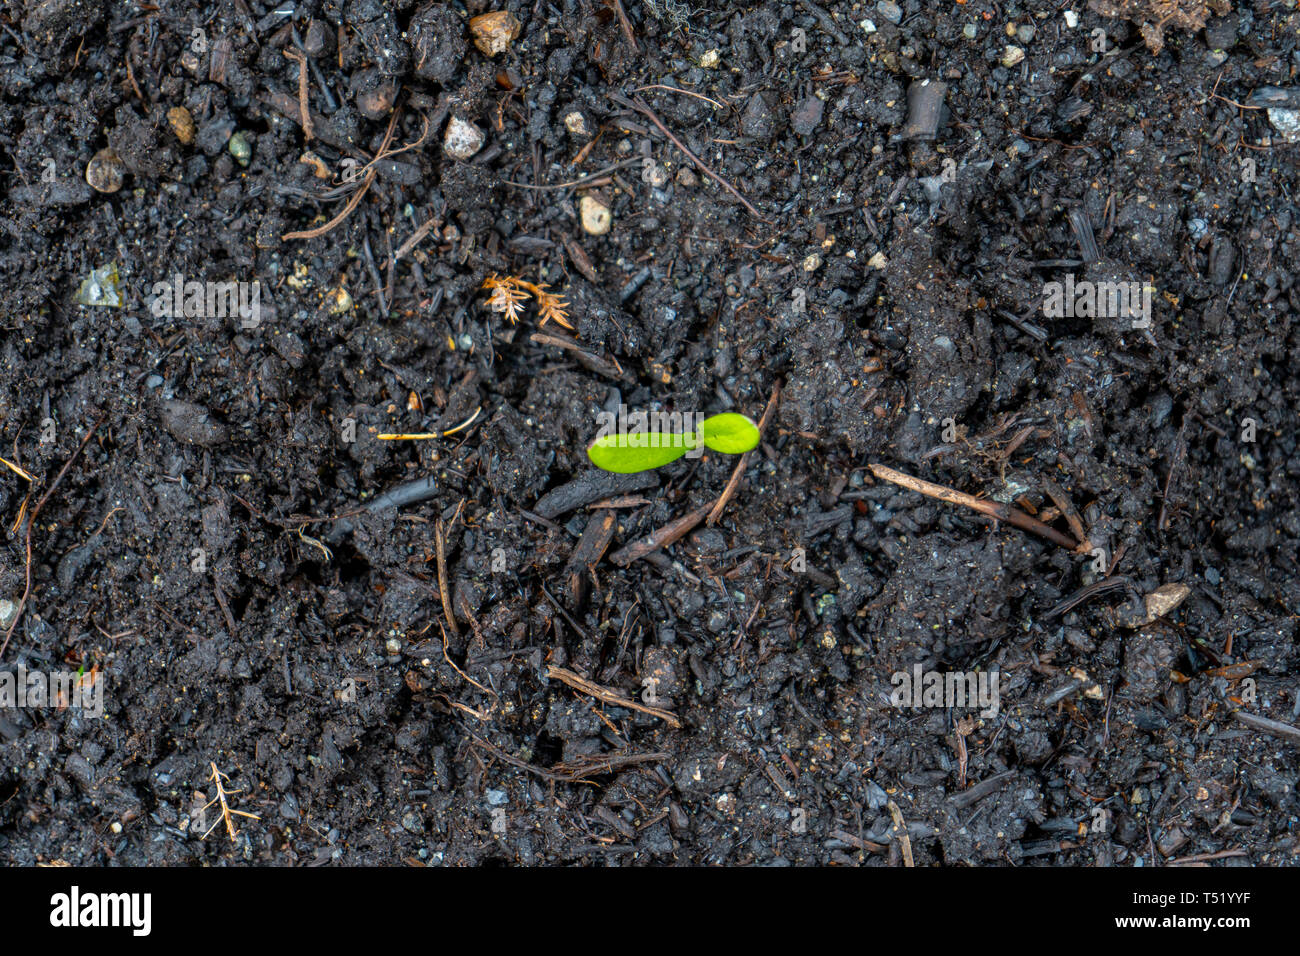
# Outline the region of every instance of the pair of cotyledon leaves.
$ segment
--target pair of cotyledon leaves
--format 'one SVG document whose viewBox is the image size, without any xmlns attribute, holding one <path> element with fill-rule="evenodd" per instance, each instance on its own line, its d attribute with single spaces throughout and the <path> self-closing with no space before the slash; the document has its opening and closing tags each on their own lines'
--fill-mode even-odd
<svg viewBox="0 0 1300 956">
<path fill-rule="evenodd" d="M 704 419 L 699 432 L 668 433 L 664 432 L 648 432 L 607 435 L 597 439 L 587 450 L 588 456 L 597 467 L 610 472 L 631 473 L 652 469 L 671 463 L 701 445 L 720 453 L 740 454 L 756 448 L 760 440 L 760 433 L 754 422 L 744 415 L 733 413 L 724 413 Z"/>
</svg>

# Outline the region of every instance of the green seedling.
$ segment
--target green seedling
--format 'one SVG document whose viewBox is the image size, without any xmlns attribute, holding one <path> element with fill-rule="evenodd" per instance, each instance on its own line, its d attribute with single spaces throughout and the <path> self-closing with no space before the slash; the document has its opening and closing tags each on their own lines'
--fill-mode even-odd
<svg viewBox="0 0 1300 956">
<path fill-rule="evenodd" d="M 601 436 L 587 448 L 587 453 L 593 464 L 604 470 L 617 473 L 634 473 L 661 467 L 702 446 L 723 454 L 741 454 L 756 448 L 761 438 L 757 425 L 746 416 L 734 413 L 724 413 L 704 419 L 699 432 L 639 432 L 631 434 L 612 434 Z"/>
</svg>

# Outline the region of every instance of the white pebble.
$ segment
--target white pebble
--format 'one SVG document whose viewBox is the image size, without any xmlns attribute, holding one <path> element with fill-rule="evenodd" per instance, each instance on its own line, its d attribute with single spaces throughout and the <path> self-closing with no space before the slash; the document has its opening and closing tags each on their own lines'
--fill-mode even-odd
<svg viewBox="0 0 1300 956">
<path fill-rule="evenodd" d="M 452 158 L 463 161 L 470 159 L 481 149 L 485 141 L 485 134 L 476 125 L 456 116 L 452 116 L 446 129 L 443 147 L 446 154 Z"/>
<path fill-rule="evenodd" d="M 609 232 L 612 224 L 612 214 L 610 208 L 592 195 L 586 195 L 581 198 L 579 205 L 581 223 L 584 231 L 591 235 L 603 235 Z"/>
</svg>

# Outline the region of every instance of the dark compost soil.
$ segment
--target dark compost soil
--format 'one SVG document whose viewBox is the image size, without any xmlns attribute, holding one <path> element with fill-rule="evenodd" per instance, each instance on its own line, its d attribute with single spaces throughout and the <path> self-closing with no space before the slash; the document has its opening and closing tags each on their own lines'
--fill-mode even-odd
<svg viewBox="0 0 1300 956">
<path fill-rule="evenodd" d="M 11 2 L 0 21 L 0 325 L 0 454 L 34 479 L 0 466 L 0 593 L 12 618 L 32 582 L 0 669 L 73 670 L 103 685 L 103 717 L 59 706 L 0 709 L 0 859 L 19 864 L 1033 864 L 1288 863 L 1297 859 L 1300 349 L 1296 140 L 1300 135 L 1300 16 L 1293 4 L 1105 3 L 761 3 L 693 9 L 672 0 L 509 2 L 519 36 L 480 50 L 468 24 L 485 2 L 165 3 Z M 741 411 L 757 420 L 773 402 L 763 438 L 716 521 L 706 519 L 738 463 L 715 453 L 628 478 L 594 471 L 584 455 L 602 410 Z M 1123 315 L 1045 316 L 1045 285 L 1067 278 L 1152 289 L 1149 328 Z M 894 706 L 895 674 L 998 671 L 1001 706 Z M 155 307 L 159 282 L 259 282 L 261 319 Z M 482 280 L 495 273 L 547 284 L 567 297 L 571 334 L 528 309 L 516 326 L 485 307 Z M 1034 514 L 1081 552 L 874 476 L 871 463 Z M 211 833 L 214 765 L 247 817 Z M 1146 615 L 1141 599 L 1166 584 L 1189 589 L 1178 607 Z M 484 135 L 453 159 L 445 130 L 465 121 Z M 687 532 L 657 551 L 636 544 L 678 520 Z M 582 212 L 611 210 L 607 234 L 584 230 Z M 380 433 L 450 432 L 430 441 L 380 441 Z"/>
</svg>

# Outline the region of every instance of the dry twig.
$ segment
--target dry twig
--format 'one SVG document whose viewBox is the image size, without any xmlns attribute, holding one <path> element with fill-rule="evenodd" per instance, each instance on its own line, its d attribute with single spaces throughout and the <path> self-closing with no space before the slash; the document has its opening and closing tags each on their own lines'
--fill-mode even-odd
<svg viewBox="0 0 1300 956">
<path fill-rule="evenodd" d="M 731 476 L 726 487 L 710 512 L 706 521 L 706 526 L 712 527 L 720 517 L 727 504 L 737 489 L 753 450 L 742 455 Z M 780 383 L 774 387 L 758 426 L 761 437 L 777 405 L 780 393 Z"/>
<path fill-rule="evenodd" d="M 889 811 L 894 824 L 894 833 L 901 849 L 905 866 L 909 868 L 914 867 L 914 862 L 911 845 L 906 823 L 898 806 L 895 801 L 890 800 L 887 805 Z"/>
<path fill-rule="evenodd" d="M 240 790 L 226 790 L 223 785 L 223 780 L 229 782 L 229 776 L 218 770 L 215 762 L 210 762 L 213 780 L 216 788 L 217 796 L 198 811 L 201 814 L 214 804 L 219 803 L 221 807 L 221 815 L 203 835 L 199 840 L 204 840 L 217 826 L 224 822 L 232 843 L 236 841 L 237 833 L 232 820 L 232 816 L 240 816 L 256 820 L 261 820 L 258 815 L 243 811 L 231 809 L 227 801 L 229 795 L 244 792 Z"/>
<path fill-rule="evenodd" d="M 1044 538 L 1068 550 L 1083 553 L 1082 545 L 1029 515 L 1008 505 L 976 498 L 951 488 L 915 478 L 882 465 L 871 463 L 868 467 L 876 477 L 933 498 L 953 504 L 962 505 L 996 520 L 1003 521 Z"/>
<path fill-rule="evenodd" d="M 548 292 L 545 284 L 537 285 L 512 275 L 503 277 L 493 274 L 485 278 L 481 288 L 491 293 L 487 303 L 490 309 L 504 315 L 514 325 L 522 316 L 523 304 L 531 293 L 537 302 L 541 327 L 551 320 L 574 332 L 574 327 L 569 323 L 567 309 L 570 304 L 559 295 Z"/>
<path fill-rule="evenodd" d="M 306 54 L 299 50 L 284 49 L 283 55 L 297 63 L 299 69 L 298 82 L 298 97 L 300 116 L 300 124 L 303 130 L 305 142 L 310 142 L 313 137 L 313 129 L 308 100 L 308 70 Z"/>
<path fill-rule="evenodd" d="M 423 145 L 429 134 L 430 126 L 427 115 L 423 118 L 424 124 L 421 136 L 416 140 L 394 150 L 389 150 L 388 145 L 391 141 L 400 111 L 395 108 L 380 148 L 375 157 L 364 166 L 365 174 L 360 186 L 339 214 L 327 223 L 314 229 L 292 232 L 282 235 L 282 240 L 314 238 L 328 233 L 344 221 L 358 205 L 374 181 L 377 175 L 376 164 L 383 160 Z"/>
<path fill-rule="evenodd" d="M 677 137 L 667 128 L 649 106 L 638 96 L 630 101 L 620 96 L 614 95 L 610 97 L 622 105 L 630 107 L 645 116 L 703 173 L 727 190 L 754 216 L 765 224 L 770 222 L 753 206 L 735 186 L 715 172 L 697 156 Z"/>
<path fill-rule="evenodd" d="M 617 692 L 590 681 L 567 669 L 549 664 L 546 676 L 557 679 L 579 691 L 594 697 L 612 705 L 632 709 L 658 717 L 674 728 L 680 728 L 682 724 L 679 718 L 672 712 L 640 703 Z"/>
<path fill-rule="evenodd" d="M 623 31 L 632 49 L 633 53 L 639 53 L 639 47 L 636 40 L 631 23 L 620 0 L 612 0 L 614 8 Z"/>
<path fill-rule="evenodd" d="M 32 581 L 32 536 L 34 524 L 41 510 L 77 458 L 103 423 L 105 416 L 101 417 L 88 432 L 72 455 L 60 470 L 52 483 L 37 502 L 28 517 L 25 538 L 25 588 L 11 623 L 0 646 L 0 659 L 2 659 L 13 633 L 21 619 L 31 593 Z"/>
<path fill-rule="evenodd" d="M 454 637 L 459 637 L 459 631 L 452 612 L 452 607 L 447 580 L 445 556 L 445 530 L 443 520 L 439 517 L 436 523 L 436 557 L 440 597 L 443 610 L 450 632 Z"/>
</svg>

